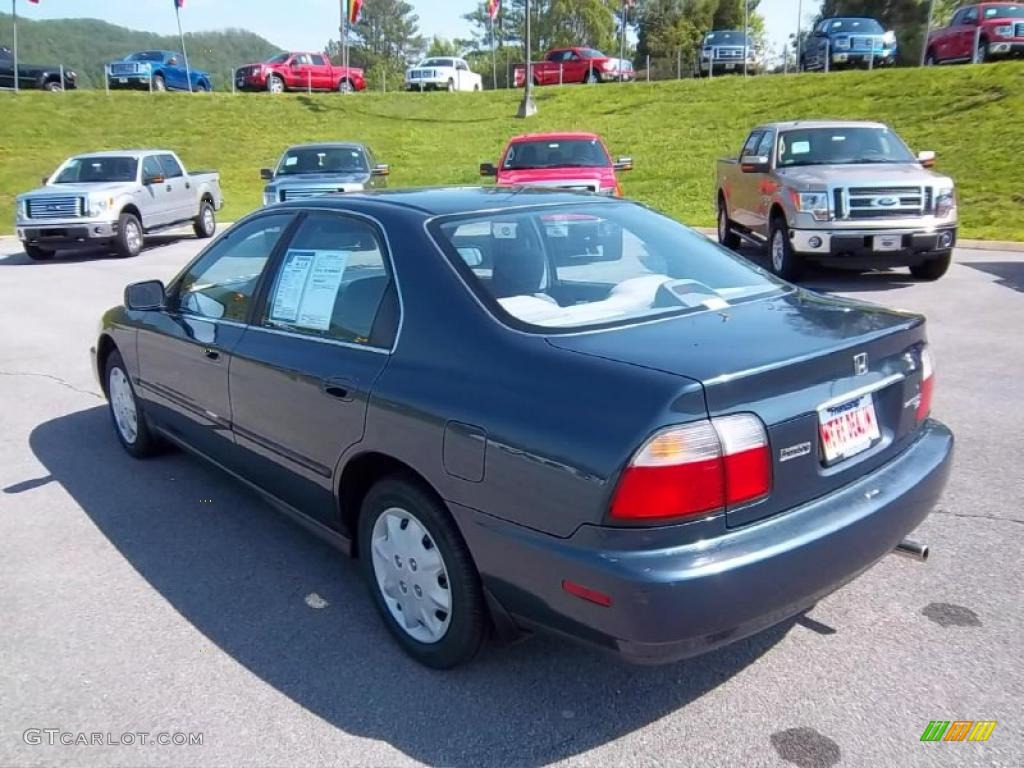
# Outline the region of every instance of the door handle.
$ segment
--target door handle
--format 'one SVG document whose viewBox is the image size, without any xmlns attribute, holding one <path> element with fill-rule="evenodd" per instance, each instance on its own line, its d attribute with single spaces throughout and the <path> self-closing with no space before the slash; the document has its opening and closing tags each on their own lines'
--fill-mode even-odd
<svg viewBox="0 0 1024 768">
<path fill-rule="evenodd" d="M 327 395 L 342 401 L 347 402 L 352 400 L 352 392 L 355 386 L 354 382 L 348 379 L 338 378 L 329 378 L 321 381 L 321 390 Z"/>
<path fill-rule="evenodd" d="M 214 361 L 219 360 L 220 354 L 218 350 L 211 348 L 206 347 L 203 351 L 205 357 L 209 359 Z"/>
<path fill-rule="evenodd" d="M 173 191 L 173 186 L 168 184 L 166 187 L 166 191 Z"/>
<path fill-rule="evenodd" d="M 191 184 L 190 182 L 187 182 L 185 183 L 186 189 L 191 189 Z"/>
</svg>

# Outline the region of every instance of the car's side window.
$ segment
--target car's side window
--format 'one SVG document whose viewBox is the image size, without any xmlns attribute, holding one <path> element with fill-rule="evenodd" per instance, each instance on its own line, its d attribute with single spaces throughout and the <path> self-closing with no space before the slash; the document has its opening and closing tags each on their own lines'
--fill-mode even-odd
<svg viewBox="0 0 1024 768">
<path fill-rule="evenodd" d="M 163 175 L 169 179 L 183 176 L 183 169 L 176 159 L 172 155 L 166 154 L 158 155 L 159 162 L 163 170 Z"/>
<path fill-rule="evenodd" d="M 324 57 L 321 55 L 314 55 L 310 58 L 312 59 L 312 64 L 316 66 L 325 66 L 326 63 Z"/>
<path fill-rule="evenodd" d="M 245 322 L 262 273 L 279 239 L 294 217 L 292 213 L 278 213 L 259 217 L 231 230 L 214 243 L 181 279 L 175 291 L 176 300 L 174 304 L 181 313 L 209 318 Z"/>
<path fill-rule="evenodd" d="M 456 69 L 465 71 L 469 69 L 469 68 L 466 62 L 460 60 L 456 62 Z"/>
<path fill-rule="evenodd" d="M 156 156 L 150 155 L 143 158 L 143 179 L 151 178 L 155 176 L 164 176 L 164 171 Z"/>
<path fill-rule="evenodd" d="M 741 158 L 755 154 L 757 148 L 760 143 L 764 131 L 756 130 L 751 133 L 743 147 L 740 154 Z"/>
<path fill-rule="evenodd" d="M 770 157 L 774 140 L 774 133 L 771 131 L 765 131 L 763 134 L 756 151 L 756 155 L 760 157 Z"/>
<path fill-rule="evenodd" d="M 380 238 L 372 224 L 343 214 L 313 213 L 303 221 L 288 244 L 272 281 L 261 323 L 266 327 L 340 341 L 375 346 L 390 346 L 390 339 L 382 342 L 374 334 L 377 317 L 396 310 L 392 281 Z"/>
<path fill-rule="evenodd" d="M 964 12 L 962 19 L 962 23 L 968 25 L 976 24 L 978 17 L 978 11 L 977 7 L 969 7 Z"/>
</svg>

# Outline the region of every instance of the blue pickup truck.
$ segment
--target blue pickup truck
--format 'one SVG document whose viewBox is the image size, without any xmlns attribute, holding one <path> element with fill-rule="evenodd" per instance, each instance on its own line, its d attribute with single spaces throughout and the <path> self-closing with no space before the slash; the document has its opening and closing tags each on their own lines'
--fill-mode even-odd
<svg viewBox="0 0 1024 768">
<path fill-rule="evenodd" d="M 894 65 L 897 55 L 897 40 L 893 31 L 887 31 L 876 19 L 852 17 L 834 17 L 820 20 L 805 42 L 800 60 L 800 69 L 804 71 L 813 70 L 823 71 L 851 67 L 877 68 Z"/>
<path fill-rule="evenodd" d="M 132 53 L 117 61 L 107 64 L 107 74 L 108 84 L 111 89 L 150 89 L 156 91 L 185 91 L 204 92 L 213 90 L 210 74 L 191 68 L 191 90 L 183 56 L 180 52 L 155 50 Z"/>
</svg>

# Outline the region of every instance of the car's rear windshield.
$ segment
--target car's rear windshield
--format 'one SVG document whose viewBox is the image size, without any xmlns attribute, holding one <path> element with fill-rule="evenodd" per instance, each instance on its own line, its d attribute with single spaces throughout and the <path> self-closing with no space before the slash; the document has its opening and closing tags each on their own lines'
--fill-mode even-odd
<svg viewBox="0 0 1024 768">
<path fill-rule="evenodd" d="M 998 5 L 994 6 L 987 6 L 984 11 L 984 16 L 986 19 L 997 18 L 1024 18 L 1024 5 Z"/>
<path fill-rule="evenodd" d="M 136 179 L 138 159 L 128 156 L 86 156 L 73 158 L 61 169 L 52 183 L 58 184 L 71 183 L 115 182 L 130 182 Z"/>
<path fill-rule="evenodd" d="M 885 30 L 875 19 L 855 18 L 837 18 L 828 21 L 827 28 L 829 32 L 842 32 L 854 34 L 883 34 Z"/>
<path fill-rule="evenodd" d="M 127 57 L 126 61 L 162 62 L 164 57 L 163 52 L 158 51 L 137 52 Z"/>
<path fill-rule="evenodd" d="M 601 142 L 595 139 L 557 139 L 515 142 L 509 149 L 501 166 L 506 170 L 519 170 L 539 168 L 570 167 L 606 167 L 612 164 Z"/>
<path fill-rule="evenodd" d="M 732 304 L 784 290 L 786 286 L 693 230 L 633 202 L 618 201 L 536 207 L 441 219 L 431 225 L 433 235 L 476 295 L 505 323 L 522 329 L 546 333 L 615 326 L 652 318 L 709 310 L 725 310 Z"/>
<path fill-rule="evenodd" d="M 364 151 L 357 147 L 319 147 L 317 148 L 302 148 L 289 150 L 282 159 L 277 170 L 278 175 L 293 175 L 327 173 L 364 173 L 369 170 Z"/>
<path fill-rule="evenodd" d="M 887 128 L 866 126 L 797 129 L 781 132 L 778 144 L 778 167 L 788 167 L 814 165 L 907 163 L 915 162 L 914 156 L 900 138 Z"/>
<path fill-rule="evenodd" d="M 745 45 L 749 44 L 748 37 L 741 31 L 736 31 L 729 30 L 725 31 L 718 31 L 709 33 L 705 36 L 704 43 L 705 46 L 721 45 Z"/>
</svg>

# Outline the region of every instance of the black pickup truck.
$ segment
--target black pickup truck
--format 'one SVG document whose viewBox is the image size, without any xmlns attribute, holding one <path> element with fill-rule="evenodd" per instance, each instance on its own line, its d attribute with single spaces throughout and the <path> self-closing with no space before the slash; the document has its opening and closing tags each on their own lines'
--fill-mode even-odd
<svg viewBox="0 0 1024 768">
<path fill-rule="evenodd" d="M 35 89 L 52 91 L 56 92 L 77 87 L 77 74 L 72 70 L 66 67 L 62 71 L 60 65 L 44 66 L 26 64 L 19 61 L 18 66 L 18 88 L 23 89 Z M 13 88 L 15 84 L 14 79 L 14 63 L 12 50 L 5 46 L 0 46 L 0 88 Z"/>
</svg>

